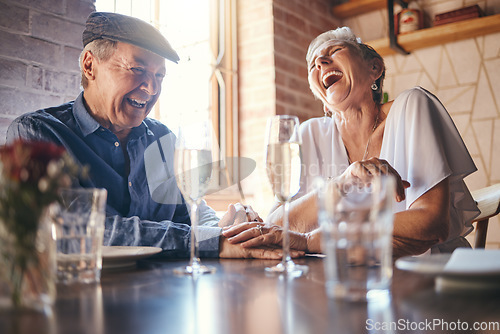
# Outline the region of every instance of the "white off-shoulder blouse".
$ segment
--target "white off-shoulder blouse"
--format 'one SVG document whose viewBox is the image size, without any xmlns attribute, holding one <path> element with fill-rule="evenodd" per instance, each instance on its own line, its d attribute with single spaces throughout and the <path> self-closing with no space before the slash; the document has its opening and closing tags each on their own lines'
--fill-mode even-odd
<svg viewBox="0 0 500 334">
<path fill-rule="evenodd" d="M 394 205 L 395 213 L 408 209 L 413 202 L 438 183 L 448 177 L 450 184 L 450 215 L 451 221 L 448 242 L 467 234 L 472 230 L 471 220 L 480 213 L 463 179 L 477 169 L 463 141 L 450 116 L 439 100 L 431 93 L 420 87 L 415 87 L 401 93 L 394 101 L 387 116 L 382 145 L 379 158 L 385 160 L 397 170 L 403 180 L 407 180 L 412 186 L 406 190 L 406 199 Z M 303 142 L 301 151 L 303 162 L 300 191 L 295 198 L 302 196 L 313 189 L 313 180 L 317 177 L 327 178 L 339 176 L 348 166 L 348 156 L 340 134 L 333 120 L 328 117 L 310 119 L 302 123 L 300 127 Z M 438 247 L 434 247 L 438 253 Z"/>
</svg>

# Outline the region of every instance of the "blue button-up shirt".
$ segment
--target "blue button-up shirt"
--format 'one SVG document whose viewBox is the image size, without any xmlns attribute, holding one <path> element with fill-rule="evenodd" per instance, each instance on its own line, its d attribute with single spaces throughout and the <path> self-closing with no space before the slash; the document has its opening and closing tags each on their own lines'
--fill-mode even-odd
<svg viewBox="0 0 500 334">
<path fill-rule="evenodd" d="M 118 139 L 115 134 L 100 125 L 86 110 L 82 92 L 76 100 L 59 106 L 40 110 L 20 116 L 9 126 L 7 133 L 7 143 L 19 137 L 29 140 L 39 140 L 50 141 L 65 147 L 77 162 L 90 167 L 90 176 L 79 180 L 81 187 L 94 187 L 107 189 L 108 193 L 104 241 L 104 245 L 155 246 L 164 249 L 163 255 L 184 257 L 189 256 L 190 244 L 190 224 L 189 211 L 176 184 L 173 169 L 173 159 L 175 136 L 166 126 L 155 120 L 148 118 L 130 132 L 126 148 L 129 158 L 128 162 Z M 211 257 L 218 257 L 220 228 L 216 227 L 218 219 L 214 211 L 203 202 L 199 207 L 200 223 L 198 235 L 200 256 Z M 129 173 L 127 166 L 129 162 Z"/>
</svg>

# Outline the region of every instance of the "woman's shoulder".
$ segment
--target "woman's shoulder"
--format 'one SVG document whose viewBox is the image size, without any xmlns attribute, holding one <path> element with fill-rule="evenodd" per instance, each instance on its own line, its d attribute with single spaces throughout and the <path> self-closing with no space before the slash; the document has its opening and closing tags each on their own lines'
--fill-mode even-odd
<svg viewBox="0 0 500 334">
<path fill-rule="evenodd" d="M 402 92 L 395 98 L 390 107 L 390 114 L 394 117 L 404 115 L 408 116 L 413 113 L 424 113 L 431 112 L 436 109 L 439 109 L 442 105 L 439 100 L 434 94 L 423 88 L 418 86 L 406 90 Z"/>
<path fill-rule="evenodd" d="M 432 93 L 424 88 L 419 86 L 415 86 L 415 87 L 405 90 L 398 95 L 394 100 L 394 104 L 405 103 L 414 102 L 412 103 L 424 102 L 432 100 L 438 100 L 438 98 Z"/>
</svg>

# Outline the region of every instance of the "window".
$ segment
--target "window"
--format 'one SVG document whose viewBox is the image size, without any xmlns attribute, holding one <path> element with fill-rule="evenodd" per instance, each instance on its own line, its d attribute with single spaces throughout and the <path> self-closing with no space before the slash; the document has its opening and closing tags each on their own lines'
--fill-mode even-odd
<svg viewBox="0 0 500 334">
<path fill-rule="evenodd" d="M 174 133 L 181 126 L 197 119 L 211 118 L 218 143 L 216 151 L 218 151 L 225 177 L 231 180 L 238 180 L 238 170 L 237 159 L 225 159 L 238 156 L 237 125 L 237 112 L 236 27 L 236 0 L 191 0 L 187 1 L 167 0 L 96 0 L 96 10 L 121 13 L 139 18 L 150 23 L 159 29 L 178 53 L 181 59 L 177 65 L 167 60 L 167 74 L 164 81 L 160 98 L 150 116 L 164 122 Z M 238 183 L 234 181 L 230 184 Z"/>
</svg>

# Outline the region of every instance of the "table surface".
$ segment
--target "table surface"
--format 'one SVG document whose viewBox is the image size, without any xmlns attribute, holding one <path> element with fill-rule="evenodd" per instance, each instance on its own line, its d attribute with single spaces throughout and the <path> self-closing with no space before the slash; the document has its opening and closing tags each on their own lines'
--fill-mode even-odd
<svg viewBox="0 0 500 334">
<path fill-rule="evenodd" d="M 0 334 L 66 333 L 113 334 L 139 333 L 143 334 L 176 333 L 222 334 L 311 333 L 499 333 L 500 329 L 488 330 L 484 326 L 500 326 L 500 296 L 496 294 L 469 295 L 464 293 L 446 294 L 434 292 L 434 278 L 395 269 L 390 298 L 374 302 L 346 302 L 329 299 L 326 294 L 323 257 L 306 257 L 295 262 L 310 266 L 310 272 L 304 277 L 266 276 L 264 267 L 274 265 L 277 261 L 228 259 L 203 259 L 203 263 L 217 266 L 216 274 L 194 277 L 173 275 L 173 268 L 186 264 L 187 260 L 166 260 L 154 259 L 139 261 L 136 268 L 102 272 L 101 284 L 58 286 L 58 294 L 53 314 L 47 315 L 31 312 L 0 311 Z M 485 330 L 471 330 L 476 322 Z M 459 332 L 466 325 L 470 330 Z"/>
</svg>

